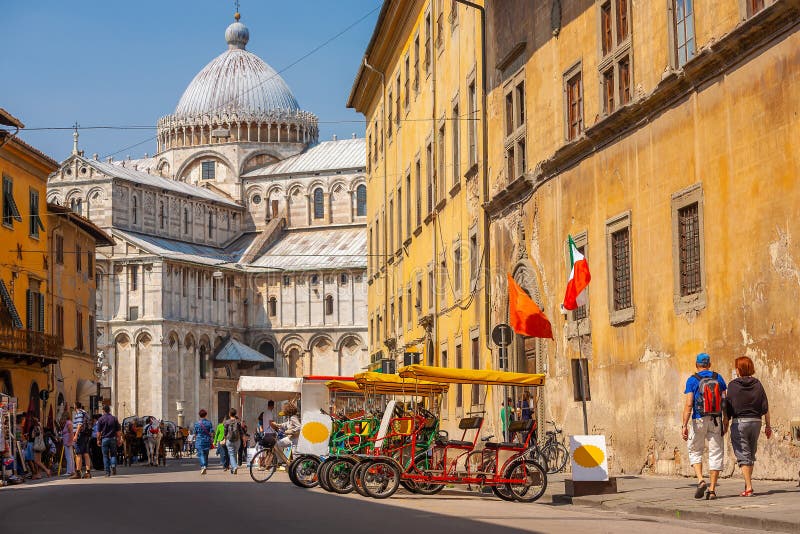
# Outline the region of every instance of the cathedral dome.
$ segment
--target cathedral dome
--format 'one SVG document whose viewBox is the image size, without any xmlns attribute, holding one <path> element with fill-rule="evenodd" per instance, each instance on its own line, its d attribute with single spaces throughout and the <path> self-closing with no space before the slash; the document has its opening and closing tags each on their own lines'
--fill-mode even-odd
<svg viewBox="0 0 800 534">
<path fill-rule="evenodd" d="M 245 25 L 237 20 L 226 29 L 225 35 L 229 48 L 203 68 L 195 77 L 183 93 L 176 108 L 174 116 L 187 118 L 224 112 L 251 115 L 299 111 L 299 105 L 288 86 L 275 70 L 260 58 L 244 49 L 249 39 L 249 30 Z"/>
</svg>

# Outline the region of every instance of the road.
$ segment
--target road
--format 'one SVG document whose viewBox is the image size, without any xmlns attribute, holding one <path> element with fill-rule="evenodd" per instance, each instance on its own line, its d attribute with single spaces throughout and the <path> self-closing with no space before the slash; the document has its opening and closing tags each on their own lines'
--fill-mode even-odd
<svg viewBox="0 0 800 534">
<path fill-rule="evenodd" d="M 171 460 L 167 467 L 153 468 L 140 467 L 120 468 L 117 477 L 96 476 L 90 480 L 51 480 L 0 489 L 0 530 L 3 534 L 57 532 L 61 533 L 156 534 L 205 533 L 226 534 L 235 530 L 242 532 L 316 533 L 379 534 L 403 533 L 482 534 L 499 531 L 510 534 L 533 532 L 612 532 L 616 533 L 737 532 L 735 529 L 634 516 L 566 505 L 553 505 L 549 493 L 539 503 L 527 504 L 503 502 L 493 497 L 453 490 L 431 497 L 412 495 L 401 489 L 390 499 L 379 501 L 354 495 L 338 496 L 319 489 L 307 490 L 295 487 L 281 471 L 265 484 L 255 484 L 244 469 L 236 476 L 221 471 L 212 457 L 213 466 L 205 476 L 200 475 L 193 460 Z"/>
</svg>

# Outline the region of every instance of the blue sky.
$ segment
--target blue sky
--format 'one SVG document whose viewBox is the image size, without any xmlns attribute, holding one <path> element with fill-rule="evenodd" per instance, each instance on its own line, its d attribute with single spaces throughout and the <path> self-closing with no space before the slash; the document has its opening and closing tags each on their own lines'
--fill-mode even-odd
<svg viewBox="0 0 800 534">
<path fill-rule="evenodd" d="M 233 20 L 234 2 L 225 0 L 140 0 L 133 2 L 82 0 L 75 2 L 48 0 L 17 2 L 2 0 L 4 53 L 0 54 L 0 105 L 22 120 L 28 128 L 72 125 L 76 120 L 82 125 L 155 125 L 159 117 L 172 113 L 187 84 L 201 68 L 226 49 L 224 30 Z M 303 109 L 316 113 L 321 121 L 360 121 L 362 117 L 344 106 L 378 14 L 379 0 L 303 0 L 291 2 L 268 0 L 242 0 L 241 5 L 242 20 L 250 29 L 249 49 L 279 71 L 371 11 L 370 16 L 330 44 L 282 74 Z M 88 130 L 81 132 L 80 144 L 88 156 L 95 152 L 105 156 L 156 135 L 154 130 Z M 71 151 L 72 131 L 32 131 L 21 134 L 23 139 L 60 161 Z M 320 124 L 320 139 L 364 134 L 363 123 Z M 156 151 L 154 140 L 115 155 L 137 157 Z"/>
</svg>

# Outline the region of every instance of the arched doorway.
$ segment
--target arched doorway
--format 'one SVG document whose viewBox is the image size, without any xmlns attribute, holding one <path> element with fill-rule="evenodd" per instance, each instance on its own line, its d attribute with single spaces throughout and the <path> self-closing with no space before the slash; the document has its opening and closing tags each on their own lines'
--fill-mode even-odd
<svg viewBox="0 0 800 534">
<path fill-rule="evenodd" d="M 260 344 L 258 350 L 260 353 L 272 359 L 273 361 L 260 364 L 257 369 L 262 371 L 275 369 L 275 349 L 271 342 L 265 341 Z"/>
<path fill-rule="evenodd" d="M 39 395 L 40 391 L 38 383 L 34 380 L 31 385 L 30 391 L 30 395 L 29 406 L 28 411 L 35 417 L 41 421 L 41 403 L 39 399 Z"/>
</svg>

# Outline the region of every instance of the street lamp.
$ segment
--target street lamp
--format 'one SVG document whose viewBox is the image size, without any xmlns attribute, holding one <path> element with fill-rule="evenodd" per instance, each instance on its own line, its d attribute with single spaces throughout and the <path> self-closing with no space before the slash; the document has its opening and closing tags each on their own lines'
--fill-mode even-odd
<svg viewBox="0 0 800 534">
<path fill-rule="evenodd" d="M 184 400 L 176 400 L 176 406 L 178 414 L 177 418 L 179 427 L 185 427 L 184 408 Z"/>
</svg>

